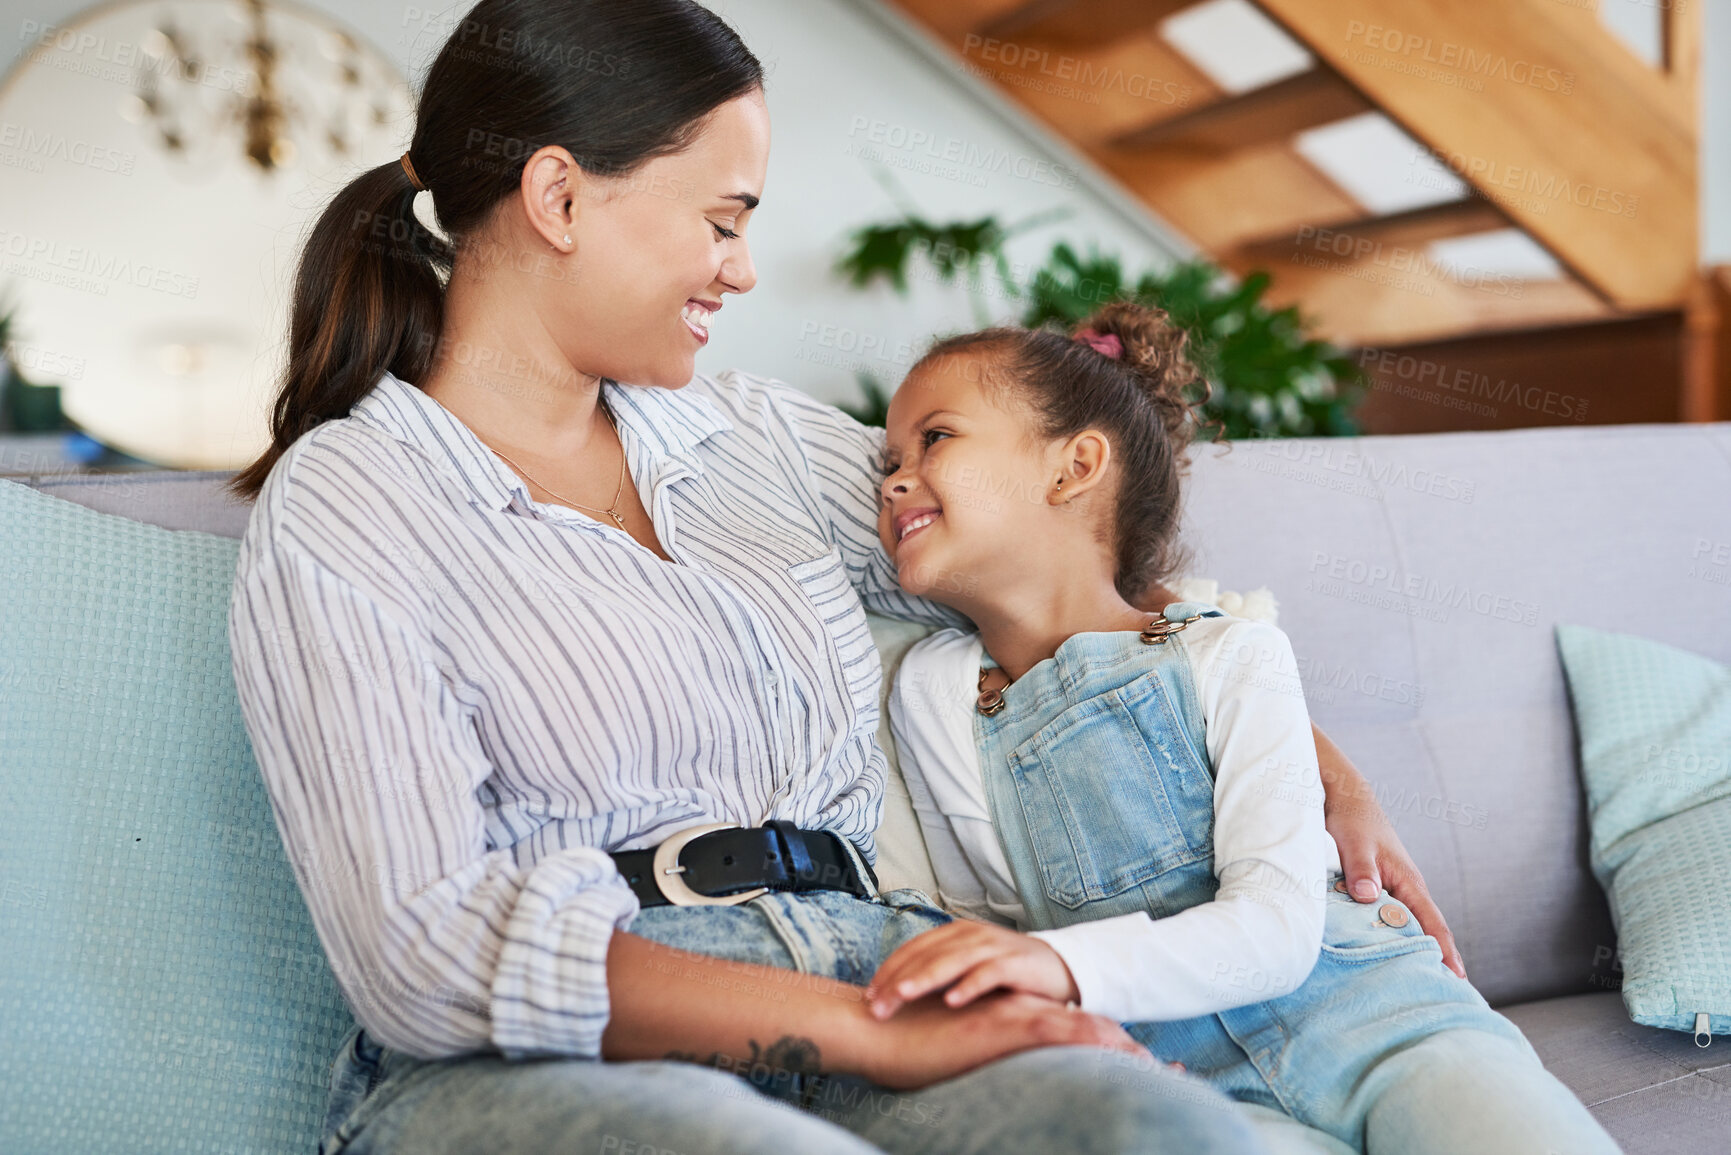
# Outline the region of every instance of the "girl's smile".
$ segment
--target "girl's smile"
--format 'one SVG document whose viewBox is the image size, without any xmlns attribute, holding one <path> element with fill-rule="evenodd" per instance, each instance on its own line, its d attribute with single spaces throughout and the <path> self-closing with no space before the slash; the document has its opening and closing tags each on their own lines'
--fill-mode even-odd
<svg viewBox="0 0 1731 1155">
<path fill-rule="evenodd" d="M 904 542 L 913 534 L 935 522 L 942 513 L 935 507 L 908 510 L 898 515 L 895 520 L 896 528 L 896 538 L 898 545 Z"/>
</svg>

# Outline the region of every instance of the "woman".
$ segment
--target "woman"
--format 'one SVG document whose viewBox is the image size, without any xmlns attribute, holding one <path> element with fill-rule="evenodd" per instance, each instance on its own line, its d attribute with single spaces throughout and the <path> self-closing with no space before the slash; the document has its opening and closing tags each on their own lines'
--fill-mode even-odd
<svg viewBox="0 0 1731 1155">
<path fill-rule="evenodd" d="M 277 822 L 337 979 L 360 1022 L 334 1067 L 325 1150 L 763 1150 L 771 1143 L 832 1150 L 1254 1150 L 1241 1118 L 1191 1080 L 1144 1062 L 1116 1024 L 1032 995 L 989 999 L 958 1013 L 931 1001 L 881 1024 L 865 1012 L 860 987 L 894 946 L 948 919 L 905 891 L 874 899 L 869 867 L 886 766 L 875 742 L 879 669 L 861 606 L 919 621 L 960 625 L 955 612 L 903 593 L 877 539 L 874 461 L 882 436 L 784 386 L 740 376 L 692 379 L 693 358 L 725 296 L 756 281 L 743 233 L 761 194 L 769 139 L 758 63 L 724 24 L 690 0 L 484 0 L 458 27 L 427 75 L 410 150 L 340 191 L 310 235 L 295 284 L 289 364 L 267 453 L 235 482 L 258 503 L 244 540 L 230 619 L 237 687 Z M 1346 777 L 1358 814 L 1337 832 L 1373 871 L 1411 870 L 1357 776 Z M 423 188 L 450 244 L 414 215 Z"/>
</svg>

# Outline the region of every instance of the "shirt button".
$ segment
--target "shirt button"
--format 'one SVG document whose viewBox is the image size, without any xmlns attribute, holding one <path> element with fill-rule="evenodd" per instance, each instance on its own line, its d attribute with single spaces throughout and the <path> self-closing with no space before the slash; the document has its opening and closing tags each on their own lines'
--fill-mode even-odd
<svg viewBox="0 0 1731 1155">
<path fill-rule="evenodd" d="M 1393 904 L 1387 904 L 1380 908 L 1379 917 L 1385 924 L 1396 928 L 1403 927 L 1408 921 L 1408 915 L 1404 909 Z"/>
</svg>

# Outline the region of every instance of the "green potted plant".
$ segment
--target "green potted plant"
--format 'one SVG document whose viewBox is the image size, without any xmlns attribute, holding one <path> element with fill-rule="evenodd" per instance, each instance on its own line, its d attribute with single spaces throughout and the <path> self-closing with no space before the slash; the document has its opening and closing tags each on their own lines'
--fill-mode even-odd
<svg viewBox="0 0 1731 1155">
<path fill-rule="evenodd" d="M 71 430 L 75 427 L 61 407 L 61 392 L 58 386 L 37 385 L 28 381 L 17 368 L 13 343 L 16 307 L 8 306 L 0 311 L 0 431 L 23 433 L 41 433 Z"/>
<path fill-rule="evenodd" d="M 836 269 L 857 289 L 883 280 L 905 295 L 911 262 L 924 258 L 940 281 L 966 280 L 982 325 L 985 321 L 979 292 L 987 272 L 995 273 L 1007 297 L 1027 301 L 1019 321 L 1027 326 L 1073 324 L 1111 300 L 1129 300 L 1163 309 L 1190 334 L 1190 352 L 1213 390 L 1203 409 L 1228 438 L 1353 435 L 1360 432 L 1350 413 L 1365 390 L 1362 371 L 1344 351 L 1309 334 L 1307 324 L 1295 307 L 1273 309 L 1262 301 L 1271 279 L 1260 270 L 1235 282 L 1213 263 L 1197 259 L 1128 279 L 1118 256 L 1092 251 L 1083 257 L 1068 242 L 1058 241 L 1027 285 L 1016 283 L 1004 247 L 1005 241 L 1040 218 L 1005 227 L 993 217 L 943 224 L 904 211 L 902 218 L 855 229 Z M 880 425 L 887 402 L 883 388 L 866 374 L 860 374 L 866 405 L 848 411 L 858 419 Z"/>
</svg>

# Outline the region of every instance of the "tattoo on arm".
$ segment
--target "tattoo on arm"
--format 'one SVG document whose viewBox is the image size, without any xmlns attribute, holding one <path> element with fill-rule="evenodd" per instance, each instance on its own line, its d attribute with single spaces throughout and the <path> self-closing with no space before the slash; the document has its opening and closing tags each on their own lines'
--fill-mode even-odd
<svg viewBox="0 0 1731 1155">
<path fill-rule="evenodd" d="M 713 1052 L 705 1059 L 692 1052 L 675 1050 L 667 1053 L 665 1059 L 708 1066 L 745 1076 L 755 1083 L 784 1082 L 793 1076 L 818 1075 L 823 1074 L 819 1047 L 810 1038 L 787 1035 L 765 1048 L 756 1040 L 749 1040 L 750 1054 L 745 1056 L 730 1056 L 720 1052 Z"/>
</svg>

